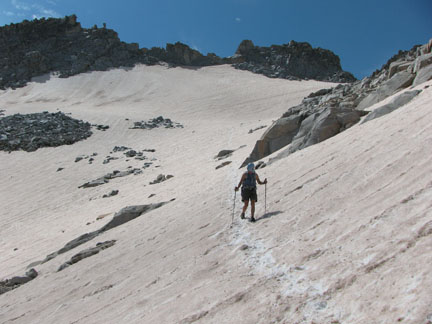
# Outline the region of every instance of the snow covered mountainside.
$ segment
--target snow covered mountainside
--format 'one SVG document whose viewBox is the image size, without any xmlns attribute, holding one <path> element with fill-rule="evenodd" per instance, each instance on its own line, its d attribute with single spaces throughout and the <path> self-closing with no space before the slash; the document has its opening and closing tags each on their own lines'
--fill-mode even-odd
<svg viewBox="0 0 432 324">
<path fill-rule="evenodd" d="M 110 126 L 103 131 L 93 127 L 93 135 L 72 145 L 42 148 L 32 152 L 0 152 L 0 243 L 0 281 L 20 276 L 32 267 L 39 273 L 36 278 L 0 295 L 0 323 L 377 323 L 432 323 L 432 116 L 431 112 L 432 80 L 408 90 L 422 90 L 413 100 L 396 111 L 363 124 L 359 123 L 330 139 L 286 156 L 277 151 L 263 160 L 268 166 L 256 170 L 261 179 L 268 178 L 268 187 L 258 186 L 257 223 L 239 219 L 241 203 L 237 193 L 234 207 L 234 189 L 243 171 L 239 167 L 267 127 L 291 106 L 298 105 L 308 94 L 337 84 L 314 81 L 291 81 L 268 78 L 222 65 L 196 69 L 147 66 L 81 74 L 66 79 L 42 77 L 20 89 L 0 91 L 0 108 L 5 115 L 60 112 L 92 124 Z M 168 119 L 172 122 L 155 128 L 134 127 Z M 376 109 L 392 101 L 392 96 L 369 108 Z M 217 158 L 222 150 L 232 151 Z"/>
</svg>

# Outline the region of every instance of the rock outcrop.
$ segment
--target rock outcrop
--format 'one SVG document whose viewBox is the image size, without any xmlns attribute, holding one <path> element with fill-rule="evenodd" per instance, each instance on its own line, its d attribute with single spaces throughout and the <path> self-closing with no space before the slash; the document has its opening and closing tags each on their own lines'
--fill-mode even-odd
<svg viewBox="0 0 432 324">
<path fill-rule="evenodd" d="M 137 43 L 127 43 L 120 41 L 117 33 L 113 30 L 104 27 L 82 28 L 74 14 L 61 19 L 49 18 L 36 19 L 32 21 L 25 20 L 21 23 L 0 27 L 0 89 L 23 87 L 34 77 L 54 72 L 63 78 L 89 71 L 104 71 L 111 68 L 132 67 L 137 64 L 153 65 L 163 61 L 173 66 L 193 66 L 198 67 L 222 64 L 232 64 L 237 68 L 272 77 L 291 79 L 313 79 L 340 82 L 350 82 L 356 79 L 349 73 L 342 71 L 338 57 L 332 51 L 312 47 L 307 43 L 291 42 L 282 46 L 260 47 L 254 46 L 251 41 L 242 41 L 234 57 L 222 58 L 212 53 L 204 55 L 182 43 L 167 44 L 165 48 L 139 48 Z"/>
<path fill-rule="evenodd" d="M 234 67 L 240 69 L 262 74 L 274 78 L 281 78 L 293 80 L 304 79 L 311 79 L 335 82 L 352 82 L 356 80 L 354 76 L 350 73 L 342 70 L 339 57 L 329 50 L 318 48 L 314 48 L 308 43 L 291 41 L 290 43 L 281 45 L 273 45 L 269 47 L 262 47 L 256 46 L 249 40 L 244 40 L 239 46 L 235 55 L 232 59 L 235 60 Z"/>
<path fill-rule="evenodd" d="M 427 45 L 417 46 L 408 51 L 401 51 L 390 59 L 381 69 L 374 72 L 371 76 L 349 84 L 341 84 L 331 89 L 323 89 L 304 98 L 300 105 L 292 107 L 279 119 L 271 125 L 257 142 L 252 152 L 242 165 L 259 160 L 290 144 L 288 154 L 325 140 L 337 134 L 359 122 L 361 117 L 368 114 L 367 108 L 409 87 L 432 79 L 432 54 L 426 52 Z M 404 105 L 415 97 L 420 91 L 413 91 L 403 93 L 388 104 L 373 112 L 365 121 L 379 117 Z M 245 44 L 246 51 L 252 46 Z"/>
</svg>

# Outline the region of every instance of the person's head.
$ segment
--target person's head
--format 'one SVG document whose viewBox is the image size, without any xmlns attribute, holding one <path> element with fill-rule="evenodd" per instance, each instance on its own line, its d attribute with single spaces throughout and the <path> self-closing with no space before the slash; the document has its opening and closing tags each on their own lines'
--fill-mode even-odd
<svg viewBox="0 0 432 324">
<path fill-rule="evenodd" d="M 247 171 L 250 172 L 254 172 L 255 168 L 254 164 L 253 163 L 249 163 L 247 166 Z"/>
</svg>

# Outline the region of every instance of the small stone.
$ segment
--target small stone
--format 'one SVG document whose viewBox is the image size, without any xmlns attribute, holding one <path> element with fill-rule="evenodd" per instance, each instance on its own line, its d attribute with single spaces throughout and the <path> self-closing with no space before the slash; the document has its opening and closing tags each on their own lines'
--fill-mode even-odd
<svg viewBox="0 0 432 324">
<path fill-rule="evenodd" d="M 264 161 L 260 161 L 256 164 L 255 169 L 261 169 L 265 167 L 266 167 L 266 163 L 262 162 Z"/>
<path fill-rule="evenodd" d="M 119 192 L 119 190 L 113 190 L 108 194 L 103 195 L 102 199 L 103 198 L 107 198 L 117 195 Z"/>
<path fill-rule="evenodd" d="M 131 157 L 135 157 L 137 154 L 138 153 L 134 150 L 130 150 L 124 153 L 126 155 L 124 156 Z"/>
<path fill-rule="evenodd" d="M 61 167 L 59 168 L 58 168 L 56 172 L 58 172 L 63 170 L 65 169 Z"/>
<path fill-rule="evenodd" d="M 316 309 L 318 310 L 322 310 L 326 308 L 327 307 L 327 303 L 326 301 L 322 301 L 316 304 Z"/>
<path fill-rule="evenodd" d="M 249 246 L 246 244 L 244 244 L 240 246 L 239 249 L 239 250 L 243 251 L 249 249 Z"/>
<path fill-rule="evenodd" d="M 33 279 L 37 277 L 38 276 L 38 272 L 33 268 L 29 269 L 26 273 L 26 276 L 31 278 Z"/>
</svg>

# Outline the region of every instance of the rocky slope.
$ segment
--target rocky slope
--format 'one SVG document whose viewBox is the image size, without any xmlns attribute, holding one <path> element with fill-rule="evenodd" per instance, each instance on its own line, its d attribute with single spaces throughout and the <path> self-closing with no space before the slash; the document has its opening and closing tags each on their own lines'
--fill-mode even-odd
<svg viewBox="0 0 432 324">
<path fill-rule="evenodd" d="M 290 108 L 264 133 L 249 156 L 242 165 L 259 160 L 288 145 L 284 154 L 288 154 L 325 140 L 341 132 L 359 122 L 361 117 L 369 113 L 365 110 L 394 94 L 412 86 L 416 86 L 432 78 L 432 54 L 428 45 L 416 46 L 408 51 L 400 51 L 378 70 L 362 80 L 347 84 L 341 84 L 331 89 L 323 89 L 304 98 L 301 104 Z M 380 108 L 380 112 L 373 112 L 365 121 L 384 115 L 406 104 L 417 95 L 420 91 L 404 92 L 399 98 L 395 98 L 389 105 Z"/>
<path fill-rule="evenodd" d="M 204 55 L 182 43 L 167 44 L 166 48 L 139 48 L 138 44 L 121 42 L 115 30 L 95 27 L 88 29 L 82 27 L 73 14 L 62 19 L 51 18 L 29 21 L 0 27 L 0 89 L 22 87 L 33 77 L 49 73 L 58 73 L 62 78 L 90 71 L 104 71 L 111 68 L 124 67 L 131 67 L 137 64 L 146 64 L 150 65 L 165 62 L 173 65 L 204 66 L 223 64 L 233 64 L 236 68 L 248 70 L 268 76 L 289 79 L 312 79 L 336 82 L 348 82 L 356 80 L 351 74 L 342 71 L 338 57 L 330 51 L 321 49 L 313 49 L 309 44 L 292 42 L 284 46 L 254 47 L 251 41 L 243 41 L 233 57 L 221 58 L 212 53 Z"/>
</svg>

